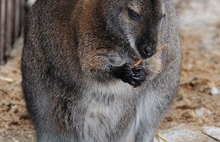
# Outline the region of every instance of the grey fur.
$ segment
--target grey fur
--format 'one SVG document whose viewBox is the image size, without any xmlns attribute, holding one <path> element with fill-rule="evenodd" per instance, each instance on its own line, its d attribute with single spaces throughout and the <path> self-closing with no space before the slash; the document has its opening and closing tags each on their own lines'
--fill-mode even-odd
<svg viewBox="0 0 220 142">
<path fill-rule="evenodd" d="M 181 57 L 181 52 L 178 28 L 178 23 L 174 8 L 171 0 L 59 0 L 38 0 L 33 6 L 27 18 L 25 30 L 25 44 L 22 57 L 22 85 L 27 107 L 36 129 L 37 141 L 40 142 L 152 142 L 160 119 L 168 108 L 174 97 L 177 91 L 178 86 Z M 132 64 L 141 58 L 140 51 L 138 51 L 135 42 L 141 31 L 147 31 L 148 23 L 142 21 L 141 24 L 131 20 L 126 14 L 126 9 L 128 6 L 141 13 L 143 19 L 147 19 L 148 15 L 154 13 L 165 14 L 161 21 L 156 26 L 158 30 L 157 37 L 157 47 L 166 43 L 169 47 L 144 60 L 142 66 L 148 74 L 145 80 L 140 87 L 135 88 L 112 75 L 112 69 L 125 63 Z M 155 5 L 153 10 L 150 8 Z"/>
</svg>

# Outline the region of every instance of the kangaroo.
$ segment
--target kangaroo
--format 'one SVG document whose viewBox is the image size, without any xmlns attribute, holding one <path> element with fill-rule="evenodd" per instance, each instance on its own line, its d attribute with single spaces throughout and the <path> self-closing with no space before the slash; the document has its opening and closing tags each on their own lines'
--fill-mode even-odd
<svg viewBox="0 0 220 142">
<path fill-rule="evenodd" d="M 171 103 L 178 89 L 180 67 L 181 61 L 181 50 L 177 18 L 174 7 L 171 0 L 37 0 L 31 9 L 27 16 L 25 28 L 24 47 L 22 55 L 21 67 L 22 71 L 22 86 L 27 108 L 36 130 L 37 142 L 152 142 L 155 136 L 158 124 Z M 157 53 L 157 48 L 167 43 L 167 48 Z M 135 67 L 131 66 L 140 59 L 144 61 Z"/>
</svg>

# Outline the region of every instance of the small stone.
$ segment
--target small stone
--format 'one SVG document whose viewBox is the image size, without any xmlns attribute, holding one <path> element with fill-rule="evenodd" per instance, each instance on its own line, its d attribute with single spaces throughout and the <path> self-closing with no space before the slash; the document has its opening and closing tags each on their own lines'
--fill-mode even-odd
<svg viewBox="0 0 220 142">
<path fill-rule="evenodd" d="M 218 88 L 214 87 L 212 87 L 211 91 L 211 95 L 213 95 L 214 96 L 219 94 L 219 92 Z"/>
</svg>

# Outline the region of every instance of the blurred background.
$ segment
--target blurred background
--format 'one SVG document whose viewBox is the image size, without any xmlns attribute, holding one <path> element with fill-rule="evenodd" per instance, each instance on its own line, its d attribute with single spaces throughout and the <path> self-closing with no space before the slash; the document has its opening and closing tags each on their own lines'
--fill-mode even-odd
<svg viewBox="0 0 220 142">
<path fill-rule="evenodd" d="M 220 54 L 220 0 L 173 0 L 179 19 L 180 34 L 182 42 L 182 46 L 183 52 L 181 76 L 179 90 L 170 109 L 164 117 L 159 127 L 158 134 L 167 141 L 172 142 L 220 142 Z M 26 111 L 21 89 L 20 60 L 23 44 L 23 33 L 24 17 L 28 10 L 35 0 L 0 0 L 0 22 L 1 26 L 0 41 L 0 122 L 0 142 L 29 142 L 34 141 L 34 129 L 30 121 L 30 119 Z"/>
</svg>

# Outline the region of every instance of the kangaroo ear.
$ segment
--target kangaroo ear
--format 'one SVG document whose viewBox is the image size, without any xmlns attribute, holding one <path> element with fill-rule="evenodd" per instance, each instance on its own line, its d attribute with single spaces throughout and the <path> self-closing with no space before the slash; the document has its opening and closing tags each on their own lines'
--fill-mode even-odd
<svg viewBox="0 0 220 142">
<path fill-rule="evenodd" d="M 166 14 L 165 13 L 165 0 L 160 0 L 161 2 L 161 7 L 162 15 Z"/>
<path fill-rule="evenodd" d="M 155 11 L 157 11 L 158 16 L 161 16 L 165 14 L 165 0 L 153 0 L 154 8 Z"/>
</svg>

